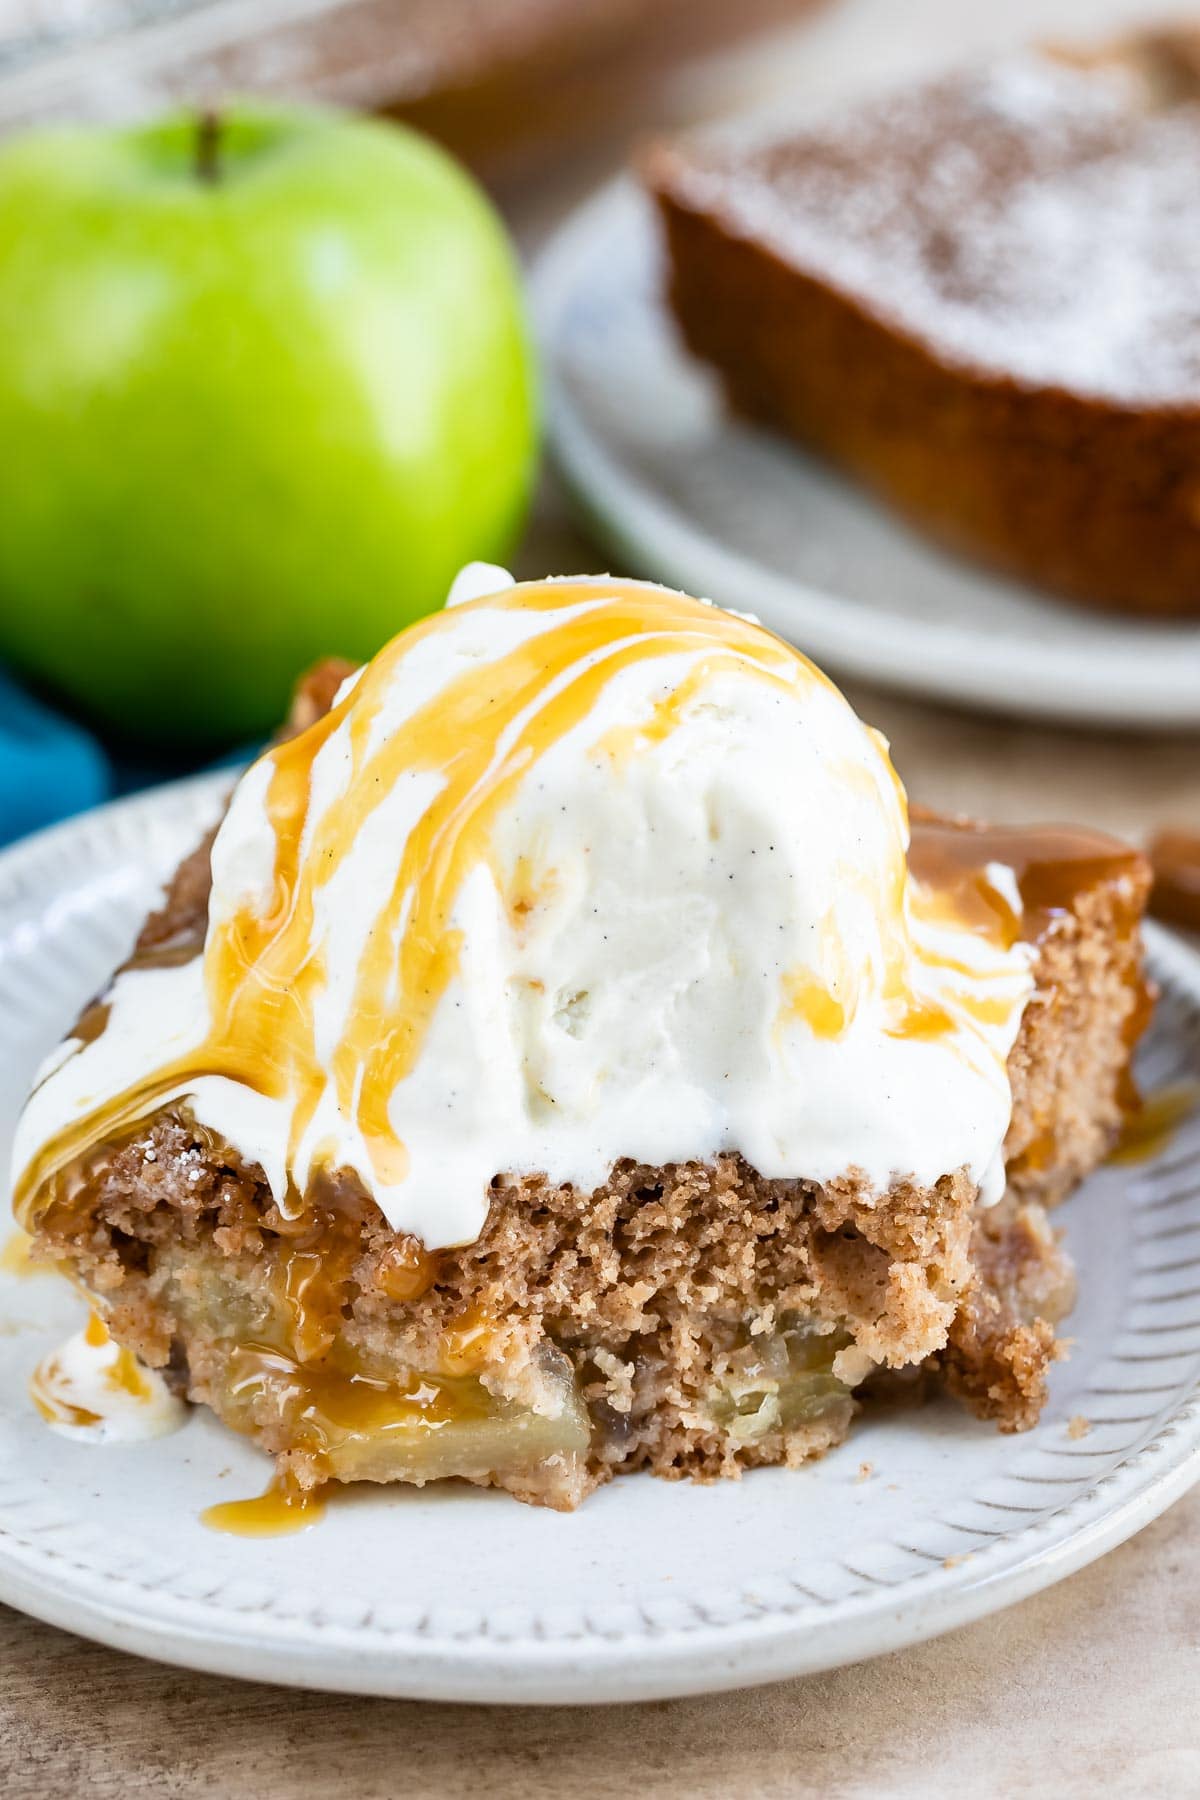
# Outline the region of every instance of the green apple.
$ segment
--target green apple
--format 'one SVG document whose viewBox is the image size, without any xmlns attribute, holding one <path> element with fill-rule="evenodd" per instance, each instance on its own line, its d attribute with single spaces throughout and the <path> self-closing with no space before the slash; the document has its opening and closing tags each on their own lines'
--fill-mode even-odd
<svg viewBox="0 0 1200 1800">
<path fill-rule="evenodd" d="M 502 560 L 523 521 L 536 461 L 536 409 L 531 355 L 515 262 L 501 224 L 472 180 L 431 142 L 396 126 L 323 111 L 253 105 L 219 117 L 175 116 L 143 126 L 39 129 L 0 150 L 0 654 L 98 717 L 140 735 L 201 744 L 265 731 L 280 718 L 295 675 L 325 652 L 364 659 L 413 618 L 439 605 L 456 570 L 469 559 Z"/>
</svg>

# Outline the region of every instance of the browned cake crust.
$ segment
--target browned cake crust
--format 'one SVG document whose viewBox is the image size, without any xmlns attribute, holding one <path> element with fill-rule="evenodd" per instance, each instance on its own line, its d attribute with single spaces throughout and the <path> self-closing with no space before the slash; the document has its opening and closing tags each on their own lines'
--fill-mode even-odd
<svg viewBox="0 0 1200 1800">
<path fill-rule="evenodd" d="M 956 1315 L 945 1350 L 933 1360 L 935 1370 L 979 1418 L 995 1420 L 1003 1431 L 1019 1431 L 1036 1424 L 1046 1397 L 1045 1373 L 1049 1364 L 1061 1352 L 1052 1327 L 1070 1312 L 1075 1296 L 1075 1273 L 1040 1205 L 1023 1203 L 1011 1194 L 999 1206 L 979 1214 L 970 1248 L 976 1276 Z"/>
<path fill-rule="evenodd" d="M 477 1243 L 429 1256 L 416 1241 L 395 1234 L 355 1180 L 324 1177 L 298 1220 L 280 1217 L 261 1174 L 184 1116 L 167 1111 L 75 1172 L 39 1219 L 37 1241 L 102 1300 L 113 1335 L 270 1452 L 304 1486 L 329 1477 L 394 1479 L 396 1425 L 466 1415 L 482 1427 L 530 1433 L 533 1457 L 459 1453 L 455 1472 L 548 1505 L 570 1507 L 610 1474 L 648 1468 L 661 1475 L 711 1478 L 818 1454 L 844 1437 L 857 1403 L 851 1391 L 874 1371 L 926 1365 L 981 1415 L 1015 1431 L 1036 1420 L 1073 1278 L 1043 1211 L 1103 1154 L 1119 1124 L 1130 1048 L 1144 1019 L 1138 924 L 1149 876 L 1138 855 L 1098 835 L 1052 831 L 1000 833 L 929 819 L 917 823 L 913 862 L 928 879 L 967 884 L 995 856 L 1014 865 L 1025 901 L 1019 927 L 1038 944 L 1037 989 L 1012 1058 L 1014 1194 L 1001 1207 L 977 1214 L 974 1188 L 960 1171 L 927 1190 L 901 1184 L 881 1198 L 852 1177 L 829 1186 L 764 1179 L 738 1157 L 655 1169 L 620 1163 L 595 1193 L 497 1176 L 487 1225 Z M 135 957 L 187 956 L 202 944 L 207 909 L 208 845 L 182 864 L 162 909 L 146 922 Z M 331 682 L 307 687 L 301 706 L 328 704 Z M 405 1464 L 404 1479 L 435 1478 L 440 1467 Z"/>
<path fill-rule="evenodd" d="M 1144 855 L 1104 834 L 1073 826 L 987 827 L 968 821 L 939 819 L 915 807 L 910 863 L 917 876 L 943 886 L 957 880 L 964 901 L 975 873 L 992 861 L 1013 869 L 1022 899 L 1021 935 L 1038 947 L 1034 990 L 1008 1063 L 1014 1110 L 1004 1149 L 1009 1185 L 1018 1198 L 1054 1206 L 1102 1159 L 1138 1098 L 1128 1070 L 1132 1053 L 1149 1019 L 1153 997 L 1142 971 L 1141 925 L 1153 876 Z"/>
<path fill-rule="evenodd" d="M 840 463 L 920 526 L 957 548 L 1082 602 L 1161 615 L 1200 613 L 1200 335 L 1194 303 L 1200 238 L 1200 81 L 1194 36 L 1163 33 L 1135 40 L 1083 67 L 1033 52 L 863 104 L 823 128 L 664 145 L 646 159 L 645 176 L 665 226 L 670 301 L 689 347 L 719 369 L 734 404 Z"/>
</svg>

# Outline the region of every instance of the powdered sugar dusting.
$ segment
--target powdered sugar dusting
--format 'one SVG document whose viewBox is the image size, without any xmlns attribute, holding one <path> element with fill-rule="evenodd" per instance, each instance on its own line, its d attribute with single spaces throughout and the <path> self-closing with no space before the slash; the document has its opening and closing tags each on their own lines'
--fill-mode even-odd
<svg viewBox="0 0 1200 1800">
<path fill-rule="evenodd" d="M 666 184 L 685 205 L 718 213 L 727 227 L 770 244 L 780 255 L 857 299 L 895 328 L 931 346 L 943 360 L 1034 386 L 1055 386 L 1120 403 L 1191 407 L 1200 401 L 1200 105 L 1190 101 L 1151 112 L 1119 71 L 1086 71 L 1027 53 L 870 103 L 822 131 L 717 136 L 669 160 Z"/>
</svg>

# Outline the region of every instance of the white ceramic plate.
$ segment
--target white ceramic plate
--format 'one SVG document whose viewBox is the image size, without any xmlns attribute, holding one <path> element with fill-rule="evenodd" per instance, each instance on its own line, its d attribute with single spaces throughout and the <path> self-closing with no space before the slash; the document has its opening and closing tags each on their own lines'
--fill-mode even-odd
<svg viewBox="0 0 1200 1800">
<path fill-rule="evenodd" d="M 863 1419 L 844 1448 L 805 1471 L 772 1470 L 708 1488 L 635 1477 L 613 1483 L 568 1517 L 468 1488 L 346 1493 L 306 1535 L 264 1541 L 215 1535 L 198 1522 L 205 1505 L 262 1491 L 266 1460 L 199 1410 L 178 1435 L 130 1448 L 79 1446 L 47 1431 L 26 1396 L 30 1370 L 82 1315 L 78 1298 L 57 1276 L 0 1276 L 0 1598 L 58 1625 L 152 1657 L 214 1671 L 352 1691 L 482 1701 L 630 1700 L 749 1684 L 875 1655 L 979 1617 L 1079 1568 L 1155 1517 L 1200 1474 L 1200 1118 L 1153 1165 L 1101 1171 L 1063 1213 L 1082 1276 L 1072 1359 L 1054 1371 L 1050 1406 L 1035 1433 L 1006 1439 L 949 1404 Z M 54 830 L 0 857 L 0 1136 L 6 1140 L 31 1070 L 125 951 L 157 883 L 214 813 L 221 785 L 209 779 L 169 787 Z M 1153 967 L 1165 991 L 1141 1071 L 1151 1086 L 1178 1079 L 1200 1056 L 1200 964 L 1174 939 L 1153 933 Z M 1074 1415 L 1091 1421 L 1085 1438 L 1068 1431 Z"/>
<path fill-rule="evenodd" d="M 626 567 L 756 614 L 833 672 L 967 706 L 1045 718 L 1164 729 L 1200 723 L 1200 628 L 1143 625 L 1072 607 L 942 554 L 820 463 L 728 414 L 713 376 L 683 352 L 662 300 L 660 254 L 648 203 L 624 180 L 585 207 L 550 246 L 534 279 L 535 307 L 546 372 L 551 441 L 562 473 L 594 530 Z"/>
</svg>

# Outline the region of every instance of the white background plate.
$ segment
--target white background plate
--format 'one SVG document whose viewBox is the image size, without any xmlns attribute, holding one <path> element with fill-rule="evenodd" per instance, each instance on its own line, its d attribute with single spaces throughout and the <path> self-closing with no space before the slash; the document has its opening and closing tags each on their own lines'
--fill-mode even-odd
<svg viewBox="0 0 1200 1800">
<path fill-rule="evenodd" d="M 1100 1172 L 1063 1213 L 1082 1276 L 1072 1360 L 1056 1369 L 1044 1422 L 1029 1436 L 1005 1439 L 949 1404 L 863 1419 L 846 1446 L 809 1470 L 764 1472 L 708 1488 L 635 1477 L 613 1483 L 568 1517 L 470 1489 L 349 1493 L 332 1504 L 323 1523 L 300 1537 L 258 1541 L 214 1535 L 198 1522 L 206 1504 L 260 1492 L 269 1470 L 262 1456 L 198 1411 L 178 1435 L 132 1448 L 81 1447 L 47 1431 L 27 1399 L 26 1381 L 38 1358 L 80 1320 L 80 1301 L 56 1276 L 0 1276 L 0 1598 L 55 1623 L 129 1650 L 213 1671 L 362 1692 L 472 1700 L 631 1700 L 741 1685 L 836 1665 L 915 1642 L 1032 1593 L 1089 1561 L 1153 1518 L 1200 1474 L 1200 1120 L 1192 1120 L 1156 1164 Z M 220 784 L 208 779 L 167 788 L 42 835 L 0 858 L 0 1136 L 6 1141 L 30 1071 L 127 948 L 155 885 L 215 812 Z M 1191 953 L 1156 931 L 1153 968 L 1166 990 L 1142 1069 L 1151 1086 L 1180 1078 L 1200 1055 L 1200 976 Z M 1067 1423 L 1077 1413 L 1092 1422 L 1087 1437 L 1072 1438 Z"/>
<path fill-rule="evenodd" d="M 623 179 L 581 210 L 543 255 L 533 291 L 548 387 L 548 424 L 559 467 L 595 531 L 627 568 L 757 615 L 833 672 L 988 710 L 1046 718 L 1164 729 L 1200 723 L 1200 626 L 1145 625 L 1062 603 L 940 553 L 835 474 L 782 440 L 739 421 L 724 409 L 715 377 L 683 352 L 661 298 L 660 254 L 648 203 Z"/>
</svg>

